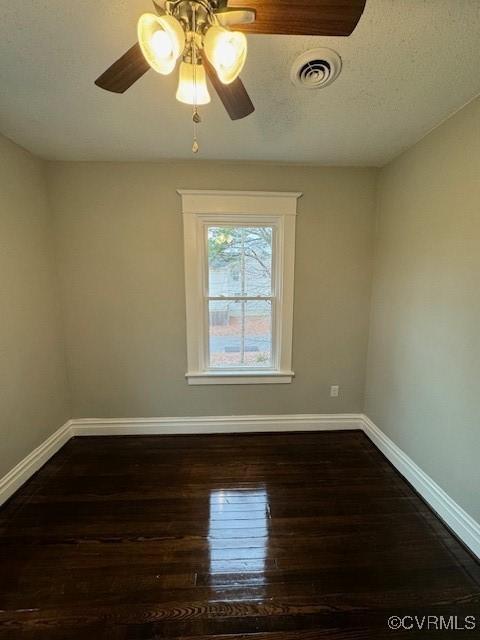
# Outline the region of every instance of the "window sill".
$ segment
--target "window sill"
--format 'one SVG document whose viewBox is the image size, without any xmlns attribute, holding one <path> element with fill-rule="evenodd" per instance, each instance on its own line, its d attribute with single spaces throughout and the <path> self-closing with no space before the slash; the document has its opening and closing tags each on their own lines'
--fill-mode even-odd
<svg viewBox="0 0 480 640">
<path fill-rule="evenodd" d="M 294 376 L 293 371 L 276 371 L 254 372 L 190 372 L 185 375 L 189 385 L 222 385 L 245 384 L 286 384 L 291 383 Z"/>
</svg>

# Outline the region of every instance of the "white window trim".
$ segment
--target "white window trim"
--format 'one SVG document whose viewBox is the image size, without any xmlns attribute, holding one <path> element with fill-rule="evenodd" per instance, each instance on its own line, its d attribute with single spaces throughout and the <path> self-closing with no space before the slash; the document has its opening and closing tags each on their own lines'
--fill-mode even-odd
<svg viewBox="0 0 480 640">
<path fill-rule="evenodd" d="M 189 384 L 199 385 L 214 384 L 255 384 L 290 383 L 294 375 L 292 368 L 293 302 L 294 288 L 295 226 L 298 199 L 303 194 L 298 192 L 262 192 L 240 191 L 183 190 L 176 191 L 181 196 L 184 227 L 185 273 L 187 328 L 187 351 L 188 369 L 186 376 Z M 275 320 L 275 333 L 279 347 L 275 368 L 262 370 L 247 370 L 235 371 L 207 370 L 205 356 L 206 319 L 203 314 L 205 251 L 203 228 L 205 224 L 228 222 L 229 216 L 235 216 L 235 221 L 255 217 L 255 223 L 272 224 L 276 229 L 277 243 L 276 280 L 280 285 L 281 294 L 277 299 L 277 312 Z"/>
</svg>

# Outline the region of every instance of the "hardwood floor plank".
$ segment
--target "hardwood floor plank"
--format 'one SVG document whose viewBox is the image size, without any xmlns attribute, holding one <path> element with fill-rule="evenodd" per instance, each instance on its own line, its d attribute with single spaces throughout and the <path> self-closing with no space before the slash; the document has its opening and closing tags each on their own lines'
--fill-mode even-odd
<svg viewBox="0 0 480 640">
<path fill-rule="evenodd" d="M 398 637 L 385 626 L 389 615 L 477 615 L 480 623 L 480 566 L 400 477 L 363 434 L 356 432 L 321 433 L 74 438 L 0 510 L 0 639 L 99 640 L 195 639 L 234 640 L 354 640 Z M 411 632 L 409 638 L 449 637 L 439 632 Z"/>
</svg>

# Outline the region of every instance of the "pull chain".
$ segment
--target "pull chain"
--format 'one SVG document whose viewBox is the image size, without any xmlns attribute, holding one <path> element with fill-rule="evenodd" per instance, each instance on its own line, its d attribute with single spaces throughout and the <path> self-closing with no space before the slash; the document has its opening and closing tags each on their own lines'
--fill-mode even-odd
<svg viewBox="0 0 480 640">
<path fill-rule="evenodd" d="M 193 140 L 192 151 L 195 155 L 199 150 L 199 146 L 197 138 L 197 126 L 201 121 L 201 120 L 200 116 L 196 107 L 194 107 L 192 119 L 193 123 Z"/>
<path fill-rule="evenodd" d="M 193 9 L 193 29 L 192 52 L 193 74 L 194 96 L 193 114 L 192 118 L 193 124 L 193 138 L 192 153 L 197 154 L 199 150 L 199 146 L 197 138 L 197 126 L 201 121 L 201 119 L 197 107 L 197 77 L 196 72 L 197 66 L 196 43 L 196 7 L 194 4 Z"/>
</svg>

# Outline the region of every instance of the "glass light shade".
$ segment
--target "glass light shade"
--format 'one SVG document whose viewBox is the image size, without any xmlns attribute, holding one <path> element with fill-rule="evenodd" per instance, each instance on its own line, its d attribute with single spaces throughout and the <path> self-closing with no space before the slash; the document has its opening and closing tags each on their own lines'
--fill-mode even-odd
<svg viewBox="0 0 480 640">
<path fill-rule="evenodd" d="M 204 46 L 205 53 L 216 71 L 218 76 L 222 83 L 229 84 L 235 80 L 242 70 L 246 60 L 247 52 L 247 40 L 244 34 L 240 32 L 233 32 L 215 25 L 208 30 L 205 37 Z"/>
<path fill-rule="evenodd" d="M 176 95 L 177 100 L 183 103 L 191 105 L 202 105 L 210 103 L 210 97 L 207 86 L 205 70 L 203 65 L 194 65 L 183 61 L 180 65 L 178 89 Z"/>
<path fill-rule="evenodd" d="M 183 51 L 185 46 L 185 33 L 179 21 L 171 15 L 164 15 L 160 16 L 150 13 L 146 13 L 140 17 L 137 28 L 138 40 L 143 54 L 146 60 L 151 67 L 160 74 L 167 75 L 173 71 L 177 60 Z"/>
</svg>

